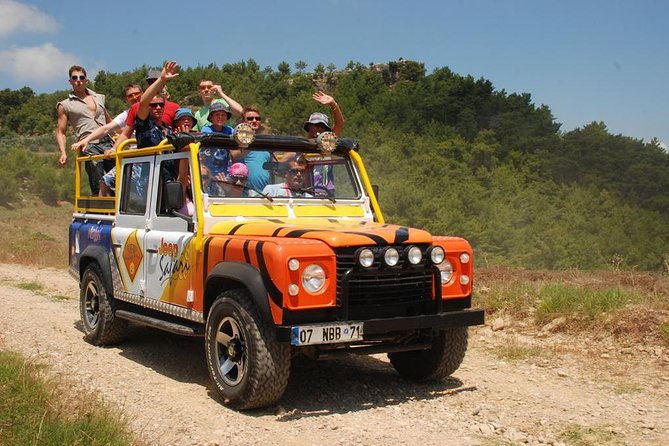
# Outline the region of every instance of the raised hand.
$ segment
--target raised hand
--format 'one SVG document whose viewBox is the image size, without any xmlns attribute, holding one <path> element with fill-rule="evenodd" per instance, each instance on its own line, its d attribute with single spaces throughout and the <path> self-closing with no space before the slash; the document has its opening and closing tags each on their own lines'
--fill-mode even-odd
<svg viewBox="0 0 669 446">
<path fill-rule="evenodd" d="M 164 65 L 163 69 L 162 70 L 161 77 L 168 81 L 175 77 L 176 77 L 180 74 L 176 72 L 178 66 L 176 61 L 167 61 Z"/>
<path fill-rule="evenodd" d="M 312 95 L 312 98 L 316 101 L 320 103 L 329 107 L 331 107 L 336 103 L 333 97 L 327 94 L 322 91 L 318 91 Z"/>
</svg>

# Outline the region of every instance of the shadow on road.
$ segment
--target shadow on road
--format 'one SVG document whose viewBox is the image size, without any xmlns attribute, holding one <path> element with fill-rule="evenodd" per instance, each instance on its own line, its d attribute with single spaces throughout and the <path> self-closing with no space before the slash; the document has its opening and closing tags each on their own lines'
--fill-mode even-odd
<svg viewBox="0 0 669 446">
<path fill-rule="evenodd" d="M 294 358 L 289 383 L 280 405 L 283 413 L 289 412 L 281 421 L 297 418 L 321 416 L 366 410 L 376 407 L 399 405 L 407 401 L 436 399 L 464 391 L 476 390 L 475 387 L 467 387 L 458 379 L 453 376 L 439 382 L 417 383 L 405 380 L 396 373 L 384 355 L 366 356 L 345 354 L 313 361 L 300 357 Z M 146 327 L 131 326 L 126 342 L 110 347 L 118 350 L 120 355 L 175 381 L 200 385 L 207 389 L 208 394 L 218 402 L 222 402 L 210 382 L 205 362 L 205 356 L 202 338 L 184 337 Z M 266 416 L 277 412 L 277 406 L 262 410 L 244 412 L 250 416 Z"/>
</svg>

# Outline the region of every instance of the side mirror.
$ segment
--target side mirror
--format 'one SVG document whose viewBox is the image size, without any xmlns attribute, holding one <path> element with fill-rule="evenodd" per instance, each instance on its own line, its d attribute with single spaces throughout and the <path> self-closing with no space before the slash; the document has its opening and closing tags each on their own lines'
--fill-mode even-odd
<svg viewBox="0 0 669 446">
<path fill-rule="evenodd" d="M 183 205 L 183 187 L 181 183 L 177 181 L 167 181 L 164 186 L 164 201 L 166 210 L 169 212 L 181 209 Z"/>
</svg>

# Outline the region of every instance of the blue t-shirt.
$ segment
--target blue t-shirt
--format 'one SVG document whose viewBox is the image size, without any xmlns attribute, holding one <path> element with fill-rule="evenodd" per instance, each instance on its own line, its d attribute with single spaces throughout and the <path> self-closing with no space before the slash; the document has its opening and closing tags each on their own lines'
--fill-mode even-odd
<svg viewBox="0 0 669 446">
<path fill-rule="evenodd" d="M 204 126 L 201 130 L 202 133 L 221 133 L 227 135 L 232 135 L 233 133 L 233 129 L 232 127 L 228 125 L 224 125 L 221 130 L 222 131 L 217 131 L 213 128 L 212 124 L 209 124 Z"/>
<path fill-rule="evenodd" d="M 247 183 L 247 186 L 260 193 L 268 183 L 269 179 L 269 172 L 263 168 L 263 164 L 270 161 L 272 157 L 271 153 L 268 151 L 259 151 L 251 150 L 245 155 L 243 163 L 249 168 L 249 175 Z"/>
<path fill-rule="evenodd" d="M 220 173 L 227 175 L 229 164 L 229 155 L 227 149 L 208 148 L 201 151 L 201 155 L 202 161 L 209 170 L 212 176 L 215 176 Z M 220 131 L 216 131 L 210 123 L 202 128 L 201 133 L 219 133 L 227 135 L 233 135 L 233 128 L 225 124 Z"/>
<path fill-rule="evenodd" d="M 161 127 L 156 124 L 154 120 L 149 117 L 146 119 L 135 118 L 135 132 L 137 144 L 137 148 L 151 147 L 159 144 L 172 131 L 167 127 Z"/>
</svg>

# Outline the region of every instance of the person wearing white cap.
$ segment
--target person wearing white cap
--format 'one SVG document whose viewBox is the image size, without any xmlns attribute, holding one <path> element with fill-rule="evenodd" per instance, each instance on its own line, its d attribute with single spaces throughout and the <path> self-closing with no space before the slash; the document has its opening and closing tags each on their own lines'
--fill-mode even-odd
<svg viewBox="0 0 669 446">
<path fill-rule="evenodd" d="M 328 116 L 320 112 L 315 112 L 311 114 L 309 118 L 304 124 L 304 129 L 308 134 L 308 138 L 315 138 L 321 133 L 327 131 L 332 131 L 339 137 L 344 125 L 344 119 L 343 114 L 339 106 L 333 97 L 327 94 L 322 91 L 318 91 L 312 95 L 313 99 L 318 102 L 329 107 L 332 112 L 334 120 L 334 125 L 330 128 Z"/>
</svg>

